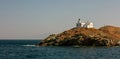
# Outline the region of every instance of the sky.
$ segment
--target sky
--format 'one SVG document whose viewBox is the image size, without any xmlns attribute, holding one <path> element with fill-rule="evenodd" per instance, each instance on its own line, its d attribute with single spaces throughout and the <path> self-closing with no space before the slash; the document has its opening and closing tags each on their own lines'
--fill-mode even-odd
<svg viewBox="0 0 120 59">
<path fill-rule="evenodd" d="M 101 27 L 105 25 L 110 25 L 119 27 L 120 25 L 120 0 L 0 0 L 0 39 L 43 39 L 49 35 L 52 34 L 57 34 L 64 31 L 72 28 L 76 26 L 76 21 L 77 23 L 78 18 L 81 18 L 81 21 L 84 22 L 89 21 L 94 23 L 94 27 L 97 28 Z"/>
</svg>

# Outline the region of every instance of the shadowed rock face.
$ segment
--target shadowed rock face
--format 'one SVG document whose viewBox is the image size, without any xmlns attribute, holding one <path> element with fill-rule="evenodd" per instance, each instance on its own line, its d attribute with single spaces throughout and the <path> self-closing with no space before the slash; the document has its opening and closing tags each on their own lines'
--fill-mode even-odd
<svg viewBox="0 0 120 59">
<path fill-rule="evenodd" d="M 49 36 L 37 45 L 41 46 L 111 46 L 120 45 L 120 44 L 117 43 L 120 42 L 119 39 L 120 41 L 120 28 L 111 26 L 105 26 L 103 27 L 99 28 L 101 29 L 87 28 L 73 28 L 69 30 L 63 32 L 59 34 L 53 34 Z"/>
</svg>

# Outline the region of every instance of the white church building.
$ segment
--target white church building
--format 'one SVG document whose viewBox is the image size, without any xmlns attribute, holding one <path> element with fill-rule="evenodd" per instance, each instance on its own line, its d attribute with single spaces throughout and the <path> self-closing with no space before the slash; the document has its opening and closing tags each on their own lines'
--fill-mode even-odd
<svg viewBox="0 0 120 59">
<path fill-rule="evenodd" d="M 91 22 L 85 22 L 85 23 L 80 21 L 80 20 L 79 18 L 77 23 L 76 24 L 77 29 L 78 27 L 85 28 L 93 28 L 93 23 Z"/>
</svg>

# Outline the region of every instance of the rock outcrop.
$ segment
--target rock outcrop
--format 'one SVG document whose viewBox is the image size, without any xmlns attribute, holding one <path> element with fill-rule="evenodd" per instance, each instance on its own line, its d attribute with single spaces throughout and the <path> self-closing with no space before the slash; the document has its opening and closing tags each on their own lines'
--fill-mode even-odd
<svg viewBox="0 0 120 59">
<path fill-rule="evenodd" d="M 63 32 L 59 34 L 53 34 L 49 36 L 45 39 L 41 41 L 38 45 L 41 46 L 113 46 L 120 45 L 120 29 L 119 27 L 109 26 L 105 26 L 98 29 L 90 28 L 73 28 L 69 30 Z"/>
</svg>

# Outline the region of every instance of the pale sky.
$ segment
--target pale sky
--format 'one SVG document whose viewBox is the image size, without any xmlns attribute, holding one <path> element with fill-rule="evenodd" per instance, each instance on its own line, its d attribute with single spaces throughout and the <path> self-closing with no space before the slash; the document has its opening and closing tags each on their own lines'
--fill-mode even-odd
<svg viewBox="0 0 120 59">
<path fill-rule="evenodd" d="M 89 21 L 93 22 L 95 27 L 98 28 L 102 26 L 107 25 L 120 26 L 120 0 L 0 0 L 0 39 L 42 39 L 46 37 L 50 34 L 54 33 L 56 34 L 72 28 L 75 27 L 75 23 L 77 22 L 78 18 L 81 18 L 81 22 L 82 20 L 84 22 Z"/>
</svg>

